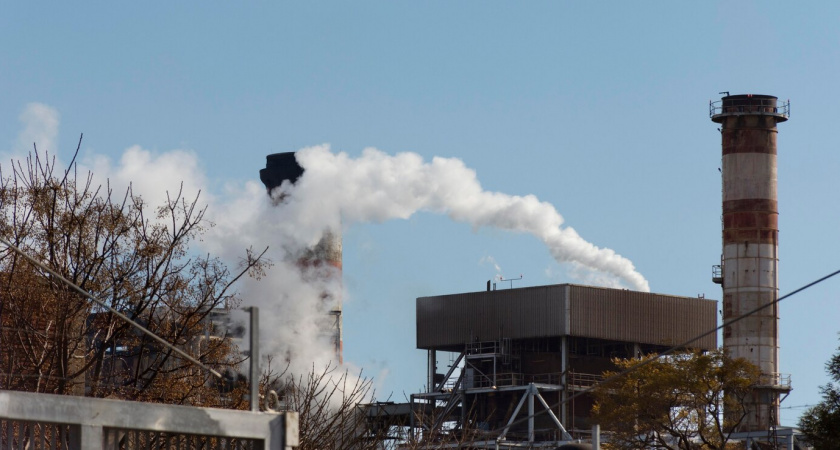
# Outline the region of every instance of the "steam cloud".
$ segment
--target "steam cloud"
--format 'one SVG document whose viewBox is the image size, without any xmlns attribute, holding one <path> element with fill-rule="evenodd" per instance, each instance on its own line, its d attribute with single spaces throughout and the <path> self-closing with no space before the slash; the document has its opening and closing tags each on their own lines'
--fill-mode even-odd
<svg viewBox="0 0 840 450">
<path fill-rule="evenodd" d="M 285 183 L 271 194 L 286 196 L 278 208 L 271 203 L 262 184 L 256 181 L 227 185 L 223 191 L 208 195 L 206 188 L 208 184 L 195 153 L 183 149 L 157 155 L 134 145 L 127 149 L 117 163 L 102 155 L 87 155 L 82 162 L 102 183 L 107 178 L 117 196 L 131 183 L 136 194 L 142 195 L 149 205 L 158 206 L 166 197 L 166 192 L 175 193 L 183 186 L 186 198 L 192 197 L 202 188 L 202 200 L 208 204 L 208 218 L 215 223 L 200 243 L 203 249 L 235 265 L 247 247 L 262 248 L 270 245 L 269 257 L 273 264 L 261 281 L 246 279 L 239 287 L 245 304 L 261 308 L 261 347 L 263 352 L 278 356 L 274 368 L 283 369 L 287 358 L 293 373 L 303 373 L 323 367 L 335 358 L 327 313 L 319 300 L 324 292 L 349 299 L 336 277 L 329 276 L 330 267 L 319 268 L 323 276 L 302 273 L 294 258 L 302 249 L 316 245 L 325 229 L 339 230 L 359 223 L 406 219 L 418 212 L 446 214 L 453 220 L 470 224 L 475 229 L 490 227 L 533 235 L 544 243 L 556 261 L 571 264 L 574 271 L 607 284 L 623 284 L 637 290 L 649 291 L 648 283 L 635 269 L 630 261 L 609 249 L 597 247 L 581 238 L 573 228 L 563 226 L 564 220 L 554 207 L 532 195 L 516 196 L 482 190 L 474 172 L 457 159 L 436 157 L 429 163 L 413 152 L 390 155 L 368 148 L 356 159 L 344 153 L 333 153 L 328 146 L 309 147 L 297 152 L 297 159 L 305 171 L 295 186 Z M 40 139 L 52 148 L 58 129 L 58 113 L 47 105 L 32 104 L 21 117 L 26 125 L 18 140 Z"/>
<path fill-rule="evenodd" d="M 287 214 L 298 219 L 289 223 L 286 233 L 304 242 L 315 242 L 319 236 L 310 233 L 326 226 L 334 229 L 357 222 L 381 222 L 392 219 L 406 219 L 420 210 L 447 215 L 455 221 L 468 223 L 475 229 L 486 227 L 531 234 L 542 241 L 556 260 L 561 263 L 572 262 L 619 279 L 636 290 L 649 291 L 648 283 L 629 260 L 606 248 L 600 248 L 586 241 L 571 227 L 563 227 L 564 219 L 552 205 L 532 195 L 516 196 L 482 190 L 475 172 L 458 159 L 436 157 L 428 164 L 417 154 L 403 153 L 392 156 L 371 148 L 364 150 L 361 157 L 354 159 L 343 153 L 332 153 L 327 145 L 302 149 L 296 156 L 304 170 L 304 175 L 294 187 L 286 185 L 280 188 L 288 197 Z"/>
<path fill-rule="evenodd" d="M 40 103 L 34 102 L 26 105 L 22 113 L 20 114 L 19 119 L 23 125 L 23 129 L 19 134 L 16 147 L 13 154 L 18 156 L 23 155 L 32 150 L 32 144 L 37 143 L 39 150 L 53 153 L 56 149 L 56 140 L 58 135 L 59 119 L 59 114 L 55 109 L 47 105 Z"/>
</svg>

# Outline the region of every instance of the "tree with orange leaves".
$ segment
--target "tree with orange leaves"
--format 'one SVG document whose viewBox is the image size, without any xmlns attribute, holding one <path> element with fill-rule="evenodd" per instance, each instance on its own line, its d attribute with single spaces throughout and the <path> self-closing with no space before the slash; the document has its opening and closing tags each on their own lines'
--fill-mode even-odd
<svg viewBox="0 0 840 450">
<path fill-rule="evenodd" d="M 608 446 L 612 448 L 649 448 L 654 447 L 688 449 L 726 449 L 732 433 L 736 431 L 747 414 L 745 403 L 760 378 L 760 369 L 742 358 L 733 359 L 722 348 L 708 353 L 687 353 L 661 357 L 650 355 L 640 359 L 618 359 L 614 361 L 618 368 L 616 372 L 605 374 L 607 381 L 595 390 L 596 403 L 593 409 L 593 420 L 610 433 Z"/>
<path fill-rule="evenodd" d="M 242 265 L 233 272 L 217 258 L 192 254 L 189 247 L 208 225 L 197 198 L 187 199 L 179 191 L 153 211 L 130 188 L 118 196 L 107 187 L 94 184 L 91 174 L 79 176 L 75 156 L 65 171 L 59 168 L 54 158 L 36 151 L 26 159 L 0 167 L 0 235 L 57 273 L 215 370 L 234 369 L 240 355 L 213 318 L 240 304 L 233 284 L 243 276 L 260 274 L 264 261 L 247 250 Z M 0 250 L 0 389 L 8 389 L 179 404 L 238 407 L 244 397 L 210 378 L 210 373 L 182 359 L 107 310 L 91 302 L 48 273 L 33 266 L 7 247 Z"/>
</svg>

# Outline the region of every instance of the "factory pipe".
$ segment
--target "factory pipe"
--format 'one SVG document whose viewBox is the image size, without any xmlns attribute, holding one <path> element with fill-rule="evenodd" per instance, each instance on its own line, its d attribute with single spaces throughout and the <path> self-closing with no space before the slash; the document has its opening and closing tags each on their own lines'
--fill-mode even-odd
<svg viewBox="0 0 840 450">
<path fill-rule="evenodd" d="M 737 317 L 759 306 L 774 303 L 778 296 L 778 260 L 777 141 L 777 124 L 788 120 L 789 102 L 779 103 L 776 97 L 765 95 L 727 95 L 719 102 L 710 103 L 711 120 L 721 125 L 722 149 L 722 239 L 723 249 L 720 272 L 713 279 L 723 287 L 723 321 Z M 733 357 L 743 357 L 761 369 L 762 382 L 747 402 L 747 416 L 740 431 L 768 430 L 779 424 L 779 394 L 790 390 L 790 386 L 783 383 L 779 373 L 779 353 L 778 336 L 779 314 L 777 304 L 773 305 L 736 323 L 726 326 L 723 331 L 723 344 Z"/>
<path fill-rule="evenodd" d="M 304 250 L 302 254 L 298 255 L 297 265 L 303 270 L 327 265 L 333 268 L 333 275 L 341 281 L 342 265 L 342 237 L 339 230 L 325 229 L 321 239 L 315 246 Z M 305 171 L 297 162 L 294 151 L 267 155 L 265 168 L 259 171 L 260 178 L 269 193 L 274 189 L 281 186 L 284 181 L 295 184 Z M 321 299 L 324 308 L 332 321 L 332 338 L 339 363 L 343 363 L 342 308 L 342 298 L 324 293 Z M 277 206 L 282 206 L 283 199 L 279 197 L 273 197 Z"/>
</svg>

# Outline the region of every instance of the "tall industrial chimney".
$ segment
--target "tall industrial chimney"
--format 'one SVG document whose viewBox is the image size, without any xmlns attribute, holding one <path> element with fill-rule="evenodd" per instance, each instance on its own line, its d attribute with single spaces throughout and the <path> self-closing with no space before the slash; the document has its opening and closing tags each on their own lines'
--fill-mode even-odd
<svg viewBox="0 0 840 450">
<path fill-rule="evenodd" d="M 778 341 L 779 319 L 778 305 L 774 303 L 778 296 L 778 214 L 777 191 L 777 124 L 786 121 L 789 115 L 789 102 L 779 103 L 776 97 L 765 95 L 727 95 L 718 102 L 710 102 L 710 115 L 713 122 L 721 124 L 722 146 L 722 190 L 723 250 L 720 267 L 716 268 L 713 280 L 723 286 L 723 321 L 740 316 L 762 305 L 772 305 L 740 321 L 725 327 L 723 331 L 723 344 L 733 357 L 743 357 L 760 368 L 763 379 L 747 403 L 747 416 L 740 431 L 761 431 L 779 425 L 779 409 L 780 395 L 790 391 L 789 379 L 779 375 L 779 348 Z"/>
<path fill-rule="evenodd" d="M 333 269 L 327 276 L 334 276 L 341 280 L 342 266 L 342 238 L 339 230 L 329 230 L 324 230 L 323 236 L 316 246 L 305 250 L 297 257 L 297 265 L 304 273 L 304 278 L 314 272 L 318 276 L 324 275 L 324 271 L 314 270 L 326 265 Z M 294 184 L 303 174 L 304 170 L 298 163 L 293 152 L 286 152 L 267 155 L 266 168 L 260 170 L 260 178 L 269 193 L 275 188 L 281 186 L 284 180 Z M 328 311 L 329 317 L 325 318 L 330 321 L 333 328 L 331 339 L 333 340 L 338 361 L 342 362 L 343 345 L 342 328 L 342 304 L 340 296 L 333 296 L 325 292 L 320 298 L 324 310 Z M 275 199 L 278 207 L 282 207 L 282 199 Z"/>
</svg>

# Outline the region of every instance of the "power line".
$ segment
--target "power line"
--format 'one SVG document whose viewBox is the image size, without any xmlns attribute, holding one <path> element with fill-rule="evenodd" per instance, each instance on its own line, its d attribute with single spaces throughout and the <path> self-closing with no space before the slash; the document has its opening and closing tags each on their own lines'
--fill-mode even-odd
<svg viewBox="0 0 840 450">
<path fill-rule="evenodd" d="M 570 396 L 552 405 L 551 410 L 581 396 L 592 392 L 599 386 L 611 382 L 624 376 L 678 350 L 688 347 L 690 344 L 718 331 L 723 328 L 738 322 L 762 310 L 774 305 L 807 289 L 840 274 L 840 269 L 807 284 L 769 303 L 758 307 L 732 319 L 724 322 L 715 328 L 705 332 L 680 344 L 673 346 L 655 357 L 641 361 L 641 362 L 622 371 L 605 378 L 589 387 Z M 512 422 L 504 427 L 486 432 L 489 434 L 494 434 L 512 426 L 520 424 L 534 417 L 545 414 L 546 410 L 540 410 L 540 411 Z"/>
<path fill-rule="evenodd" d="M 91 300 L 133 326 L 159 343 L 170 349 L 185 359 L 193 363 L 206 370 L 219 379 L 223 379 L 221 374 L 152 332 L 122 313 L 118 311 L 106 303 L 80 287 L 39 261 L 33 258 L 4 238 L 0 236 L 0 242 L 20 255 L 30 263 L 52 275 L 64 283 L 83 296 Z"/>
</svg>

